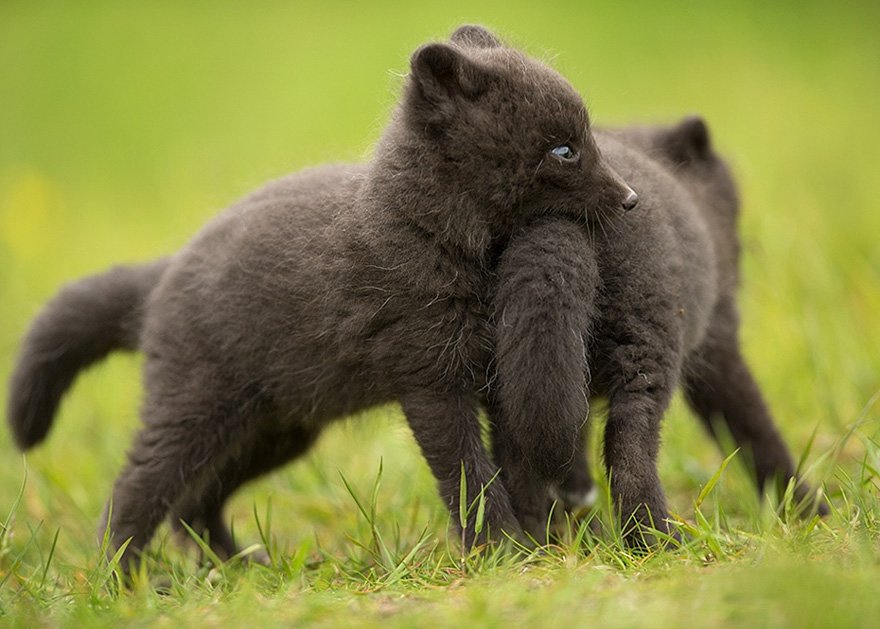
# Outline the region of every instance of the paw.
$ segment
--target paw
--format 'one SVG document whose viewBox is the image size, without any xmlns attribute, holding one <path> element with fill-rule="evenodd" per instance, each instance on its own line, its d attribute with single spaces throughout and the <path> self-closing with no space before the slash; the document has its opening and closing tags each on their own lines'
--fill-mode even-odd
<svg viewBox="0 0 880 629">
<path fill-rule="evenodd" d="M 682 536 L 672 522 L 665 510 L 661 508 L 649 510 L 644 505 L 640 505 L 631 511 L 632 515 L 623 521 L 622 534 L 626 545 L 635 550 L 653 550 L 671 547 L 675 548 L 683 542 Z"/>
<path fill-rule="evenodd" d="M 797 504 L 797 514 L 804 519 L 810 519 L 814 514 L 824 518 L 830 514 L 830 507 L 821 491 L 815 490 L 805 483 L 801 482 L 795 487 L 794 497 Z"/>
<path fill-rule="evenodd" d="M 240 556 L 242 562 L 246 565 L 261 565 L 265 567 L 272 567 L 272 561 L 270 556 L 266 550 L 262 547 L 260 547 L 250 552 L 243 554 L 240 553 L 236 556 Z"/>
<path fill-rule="evenodd" d="M 584 491 L 569 491 L 561 488 L 551 487 L 550 492 L 552 497 L 562 505 L 566 511 L 576 515 L 580 515 L 594 507 L 598 499 L 598 488 L 594 485 Z"/>
</svg>

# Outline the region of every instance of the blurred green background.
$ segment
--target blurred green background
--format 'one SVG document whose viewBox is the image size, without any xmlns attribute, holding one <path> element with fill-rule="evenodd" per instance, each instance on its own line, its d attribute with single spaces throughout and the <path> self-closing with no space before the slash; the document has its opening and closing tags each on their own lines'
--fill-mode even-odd
<svg viewBox="0 0 880 629">
<path fill-rule="evenodd" d="M 27 322 L 62 283 L 119 262 L 145 260 L 176 249 L 221 208 L 270 178 L 315 163 L 367 159 L 396 98 L 411 50 L 428 40 L 445 38 L 460 22 L 482 23 L 555 66 L 583 93 L 597 125 L 672 121 L 695 111 L 708 119 L 717 146 L 733 165 L 743 192 L 744 287 L 742 292 L 745 349 L 790 444 L 799 453 L 816 429 L 814 456 L 831 445 L 852 424 L 880 385 L 880 122 L 880 3 L 858 2 L 445 2 L 441 3 L 343 2 L 44 2 L 4 0 L 0 6 L 0 376 L 5 383 Z M 80 379 L 47 444 L 29 456 L 30 478 L 22 517 L 61 523 L 75 541 L 68 561 L 85 561 L 94 525 L 137 421 L 138 358 L 117 357 Z M 324 526 L 330 539 L 344 512 L 355 518 L 335 471 L 369 478 L 383 456 L 389 477 L 412 489 L 387 494 L 398 505 L 428 504 L 411 511 L 422 526 L 429 517 L 440 531 L 445 521 L 430 479 L 395 408 L 375 412 L 373 421 L 337 428 L 303 466 L 262 483 L 235 504 L 246 519 L 253 496 L 274 495 L 285 515 L 285 535 Z M 677 403 L 667 418 L 663 471 L 674 504 L 682 513 L 720 459 Z M 10 504 L 22 481 L 22 468 L 5 430 L 0 432 L 0 508 Z M 876 432 L 877 409 L 867 409 L 869 432 Z"/>
</svg>

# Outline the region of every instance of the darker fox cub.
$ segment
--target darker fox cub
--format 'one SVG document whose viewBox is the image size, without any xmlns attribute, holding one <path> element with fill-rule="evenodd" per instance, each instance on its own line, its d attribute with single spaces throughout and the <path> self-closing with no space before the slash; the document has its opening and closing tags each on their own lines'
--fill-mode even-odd
<svg viewBox="0 0 880 629">
<path fill-rule="evenodd" d="M 224 502 L 241 484 L 306 452 L 327 423 L 373 405 L 399 399 L 417 441 L 436 478 L 443 501 L 454 512 L 458 510 L 460 469 L 464 465 L 471 499 L 486 488 L 486 523 L 493 532 L 519 529 L 508 495 L 481 440 L 478 414 L 494 352 L 489 299 L 498 249 L 521 227 L 541 216 L 566 216 L 580 223 L 633 204 L 635 195 L 599 154 L 581 98 L 558 73 L 502 43 L 480 27 L 461 27 L 448 43 L 431 43 L 415 50 L 401 100 L 369 164 L 316 167 L 269 184 L 218 216 L 175 256 L 145 266 L 121 268 L 66 286 L 33 322 L 11 381 L 9 420 L 18 445 L 27 449 L 44 439 L 60 399 L 79 371 L 117 348 L 138 349 L 145 353 L 143 424 L 113 489 L 109 528 L 114 549 L 130 538 L 127 554 L 140 552 L 164 516 L 209 531 L 211 544 L 222 557 L 237 552 L 221 515 Z M 467 543 L 474 541 L 473 522 L 464 530 Z"/>
</svg>

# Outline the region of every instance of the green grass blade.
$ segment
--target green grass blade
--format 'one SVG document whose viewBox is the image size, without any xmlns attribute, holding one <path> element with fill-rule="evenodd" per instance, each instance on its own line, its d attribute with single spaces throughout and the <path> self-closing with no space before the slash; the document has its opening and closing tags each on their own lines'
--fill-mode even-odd
<svg viewBox="0 0 880 629">
<path fill-rule="evenodd" d="M 740 450 L 738 448 L 724 459 L 719 467 L 703 487 L 694 503 L 695 508 L 698 509 L 713 490 L 723 474 L 725 470 L 732 460 L 736 457 Z"/>
</svg>

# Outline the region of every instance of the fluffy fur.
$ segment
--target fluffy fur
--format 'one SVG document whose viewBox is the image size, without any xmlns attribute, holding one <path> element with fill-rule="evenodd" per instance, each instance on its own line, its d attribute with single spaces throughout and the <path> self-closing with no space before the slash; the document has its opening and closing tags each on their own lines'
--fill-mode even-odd
<svg viewBox="0 0 880 629">
<path fill-rule="evenodd" d="M 399 399 L 416 439 L 437 480 L 444 504 L 458 510 L 460 469 L 464 465 L 470 499 L 486 488 L 486 527 L 493 532 L 519 528 L 502 482 L 491 482 L 497 471 L 481 440 L 477 412 L 489 380 L 493 355 L 491 320 L 492 262 L 511 234 L 537 217 L 554 214 L 583 222 L 588 209 L 593 218 L 617 211 L 633 193 L 599 156 L 581 99 L 561 76 L 475 27 L 464 27 L 447 43 L 427 44 L 413 54 L 403 97 L 369 165 L 322 166 L 271 183 L 221 214 L 178 254 L 149 268 L 120 269 L 66 288 L 32 325 L 12 381 L 9 418 L 21 447 L 33 446 L 46 434 L 59 398 L 81 368 L 113 348 L 137 346 L 145 353 L 143 424 L 113 489 L 109 526 L 114 549 L 130 538 L 128 557 L 144 548 L 164 516 L 208 531 L 213 549 L 223 557 L 236 551 L 222 518 L 223 503 L 241 484 L 306 452 L 326 423 L 379 403 Z M 576 158 L 563 159 L 550 152 L 561 145 L 571 149 Z M 464 531 L 466 543 L 474 542 L 472 521 Z"/>
<path fill-rule="evenodd" d="M 517 234 L 503 254 L 499 266 L 496 337 L 499 378 L 492 405 L 496 410 L 495 455 L 521 523 L 535 536 L 543 533 L 552 492 L 570 504 L 589 494 L 592 484 L 584 462 L 582 429 L 588 415 L 588 395 L 606 396 L 610 403 L 603 447 L 613 495 L 631 540 L 639 544 L 646 524 L 668 532 L 666 503 L 656 468 L 660 421 L 676 386 L 681 385 L 693 410 L 714 436 L 719 421 L 753 462 L 758 489 L 773 480 L 785 483 L 796 477 L 795 467 L 739 349 L 739 317 L 736 305 L 739 247 L 737 232 L 738 196 L 727 167 L 712 150 L 705 122 L 691 117 L 673 128 L 640 128 L 595 134 L 602 154 L 639 194 L 641 201 L 633 211 L 608 219 L 590 232 L 564 219 L 545 219 Z M 796 497 L 812 500 L 809 488 L 799 482 Z M 828 508 L 820 501 L 815 506 L 823 514 Z"/>
</svg>

